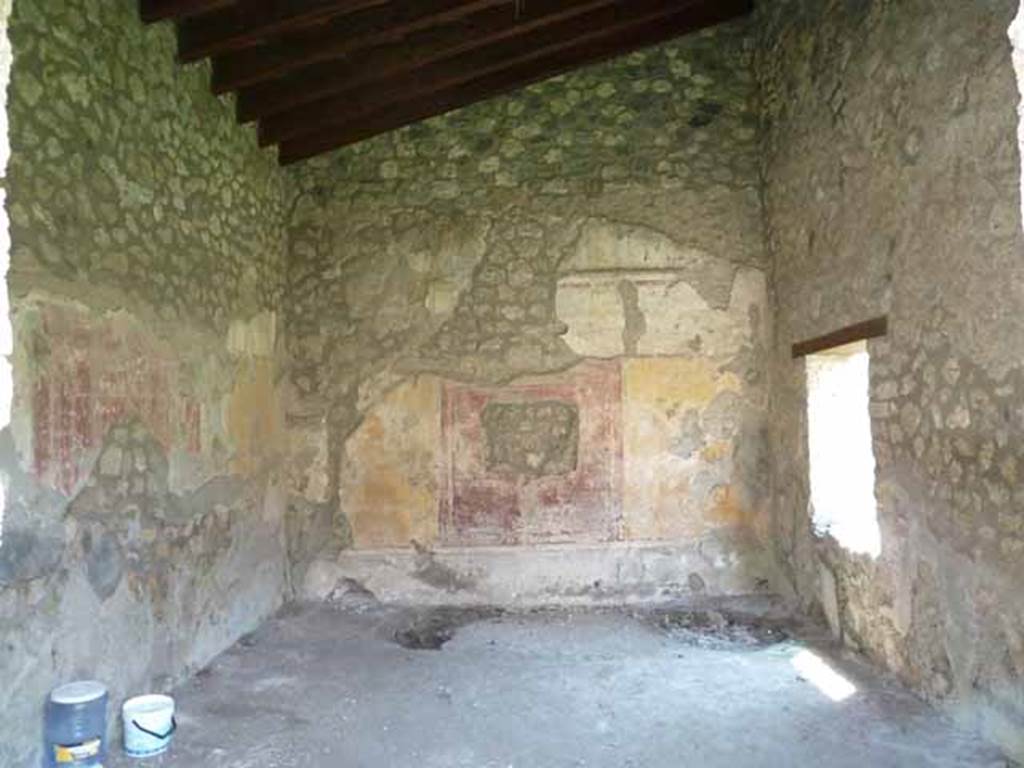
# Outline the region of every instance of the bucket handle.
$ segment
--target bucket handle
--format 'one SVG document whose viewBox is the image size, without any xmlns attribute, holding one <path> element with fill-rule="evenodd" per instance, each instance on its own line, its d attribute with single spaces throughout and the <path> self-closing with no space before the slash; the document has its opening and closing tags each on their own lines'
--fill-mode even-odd
<svg viewBox="0 0 1024 768">
<path fill-rule="evenodd" d="M 163 735 L 147 729 L 142 726 L 135 720 L 131 721 L 133 726 L 134 726 L 140 731 L 162 741 L 168 739 L 177 729 L 176 719 L 172 716 L 170 729 Z"/>
</svg>

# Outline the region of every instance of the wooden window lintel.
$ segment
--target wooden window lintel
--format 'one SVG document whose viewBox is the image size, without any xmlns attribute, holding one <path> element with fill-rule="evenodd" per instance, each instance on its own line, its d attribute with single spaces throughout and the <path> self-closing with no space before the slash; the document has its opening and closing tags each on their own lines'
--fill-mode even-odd
<svg viewBox="0 0 1024 768">
<path fill-rule="evenodd" d="M 796 359 L 858 341 L 885 336 L 888 332 L 888 316 L 880 316 L 836 330 L 827 334 L 792 344 L 792 357 Z"/>
</svg>

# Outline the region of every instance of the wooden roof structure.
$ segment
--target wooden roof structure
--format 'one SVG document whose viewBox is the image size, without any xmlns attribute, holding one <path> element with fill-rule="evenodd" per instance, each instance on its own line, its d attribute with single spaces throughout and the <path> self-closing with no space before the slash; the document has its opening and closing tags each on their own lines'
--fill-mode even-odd
<svg viewBox="0 0 1024 768">
<path fill-rule="evenodd" d="M 212 89 L 217 95 L 236 91 L 239 122 L 257 121 L 262 146 L 277 145 L 282 165 L 313 156 L 593 63 L 609 59 L 751 13 L 754 0 L 140 0 L 141 18 L 148 23 L 170 20 L 177 24 L 178 56 L 182 63 L 213 59 Z"/>
</svg>

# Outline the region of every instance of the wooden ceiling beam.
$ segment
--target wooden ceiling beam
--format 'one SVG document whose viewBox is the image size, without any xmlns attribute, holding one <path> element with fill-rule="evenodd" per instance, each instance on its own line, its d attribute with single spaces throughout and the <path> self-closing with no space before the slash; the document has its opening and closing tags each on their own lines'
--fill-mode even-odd
<svg viewBox="0 0 1024 768">
<path fill-rule="evenodd" d="M 384 5 L 389 0 L 243 0 L 199 16 L 186 19 L 178 26 L 178 58 L 183 62 L 190 62 L 266 42 L 274 37 L 319 24 L 334 18 L 356 13 L 370 7 Z"/>
<path fill-rule="evenodd" d="M 630 0 L 626 3 L 607 5 L 589 13 L 543 26 L 524 39 L 511 38 L 467 54 L 445 59 L 414 70 L 404 70 L 390 78 L 344 92 L 262 119 L 259 125 L 259 143 L 263 146 L 281 142 L 310 130 L 310 126 L 321 126 L 342 120 L 346 121 L 379 111 L 394 103 L 449 89 L 492 73 L 516 67 L 578 46 L 592 38 L 599 38 L 680 12 L 681 0 Z"/>
<path fill-rule="evenodd" d="M 381 45 L 363 52 L 357 57 L 346 57 L 304 67 L 285 77 L 241 90 L 236 101 L 240 123 L 262 118 L 332 95 L 347 92 L 357 87 L 411 73 L 451 57 L 484 49 L 498 42 L 517 39 L 523 48 L 536 47 L 538 43 L 526 37 L 551 24 L 616 5 L 625 5 L 630 0 L 547 0 L 541 3 L 527 3 L 517 18 L 514 5 L 497 6 L 409 36 L 398 42 Z M 676 8 L 696 2 L 675 0 Z M 613 22 L 617 20 L 610 14 L 606 15 Z"/>
<path fill-rule="evenodd" d="M 362 11 L 289 36 L 285 38 L 214 58 L 212 85 L 214 92 L 220 94 L 280 77 L 309 64 L 350 55 L 387 42 L 401 42 L 406 35 L 451 22 L 467 15 L 489 8 L 503 6 L 511 11 L 514 6 L 513 0 L 402 0 Z"/>
<path fill-rule="evenodd" d="M 309 130 L 310 123 L 305 124 L 306 132 L 293 135 L 279 145 L 279 161 L 285 165 L 435 116 L 454 110 L 568 71 L 644 48 L 702 28 L 726 21 L 751 12 L 753 0 L 712 0 L 695 7 L 643 19 L 612 29 L 596 30 L 574 41 L 570 46 L 541 52 L 536 56 L 441 90 L 430 92 L 406 92 L 393 95 L 387 104 L 369 113 L 361 111 L 356 115 L 332 101 L 331 106 L 337 111 L 323 114 L 317 128 Z"/>
<path fill-rule="evenodd" d="M 139 0 L 140 16 L 145 23 L 152 23 L 165 20 L 178 19 L 211 11 L 228 5 L 233 0 Z"/>
</svg>

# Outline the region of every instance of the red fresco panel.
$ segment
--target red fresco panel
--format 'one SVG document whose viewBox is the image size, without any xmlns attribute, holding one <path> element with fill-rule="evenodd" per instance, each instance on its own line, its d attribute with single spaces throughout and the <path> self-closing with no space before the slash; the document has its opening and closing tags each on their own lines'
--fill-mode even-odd
<svg viewBox="0 0 1024 768">
<path fill-rule="evenodd" d="M 137 418 L 167 450 L 178 444 L 193 452 L 199 451 L 201 421 L 199 404 L 188 383 L 171 385 L 188 379 L 179 375 L 181 362 L 146 335 L 115 321 L 98 321 L 72 309 L 49 306 L 43 310 L 41 327 L 37 331 L 36 347 L 48 351 L 32 387 L 33 448 L 34 470 L 38 478 L 69 495 L 88 473 L 97 448 L 101 446 L 110 427 Z M 171 418 L 171 414 L 185 413 L 185 419 Z"/>
<path fill-rule="evenodd" d="M 588 361 L 566 372 L 501 387 L 488 388 L 449 382 L 443 386 L 441 493 L 439 520 L 442 544 L 454 546 L 530 544 L 564 542 L 605 542 L 621 539 L 622 458 L 621 367 L 617 361 Z M 511 474 L 488 468 L 486 438 L 482 425 L 482 414 L 489 403 L 527 403 L 552 401 L 575 405 L 579 415 L 579 440 L 575 470 L 560 474 L 537 477 Z"/>
</svg>

